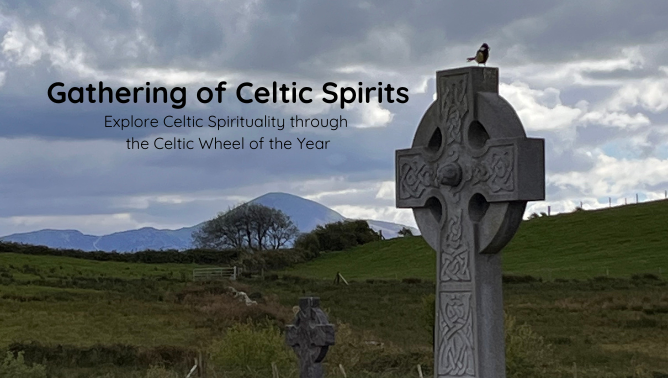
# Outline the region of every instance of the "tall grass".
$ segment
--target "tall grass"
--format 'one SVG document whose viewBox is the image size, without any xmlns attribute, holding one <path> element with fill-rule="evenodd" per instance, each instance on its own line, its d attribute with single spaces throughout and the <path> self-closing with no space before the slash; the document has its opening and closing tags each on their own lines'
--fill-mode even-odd
<svg viewBox="0 0 668 378">
<path fill-rule="evenodd" d="M 38 364 L 34 364 L 30 366 L 25 363 L 24 357 L 22 352 L 20 352 L 15 355 L 11 352 L 7 352 L 5 359 L 0 365 L 0 378 L 46 378 L 47 376 L 45 366 Z"/>
<path fill-rule="evenodd" d="M 210 349 L 211 363 L 216 365 L 217 369 L 238 377 L 269 377 L 272 373 L 272 364 L 276 365 L 282 372 L 294 370 L 296 363 L 295 355 L 285 343 L 285 338 L 278 328 L 267 322 L 256 323 L 248 322 L 235 324 L 227 330 L 223 338 L 212 343 Z"/>
</svg>

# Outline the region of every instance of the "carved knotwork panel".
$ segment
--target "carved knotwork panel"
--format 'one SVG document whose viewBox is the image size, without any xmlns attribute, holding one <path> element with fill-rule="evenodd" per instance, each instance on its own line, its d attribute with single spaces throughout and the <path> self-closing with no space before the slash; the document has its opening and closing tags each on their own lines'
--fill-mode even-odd
<svg viewBox="0 0 668 378">
<path fill-rule="evenodd" d="M 470 263 L 470 249 L 468 239 L 464 236 L 465 231 L 463 211 L 460 209 L 448 212 L 448 217 L 443 234 L 443 239 L 440 256 L 440 279 L 444 282 L 458 282 L 471 280 Z"/>
<path fill-rule="evenodd" d="M 468 75 L 458 75 L 456 76 L 442 77 L 440 80 L 439 90 L 440 112 L 440 119 L 445 125 L 447 144 L 462 143 L 462 121 L 469 110 L 468 97 L 467 98 L 468 79 Z"/>
<path fill-rule="evenodd" d="M 515 191 L 514 152 L 514 145 L 507 145 L 490 148 L 476 163 L 471 172 L 471 185 L 473 190 L 481 186 L 484 193 L 509 193 Z"/>
<path fill-rule="evenodd" d="M 438 317 L 441 332 L 439 336 L 438 351 L 438 377 L 475 377 L 476 372 L 475 365 L 472 308 L 472 294 L 468 292 L 440 292 L 439 297 L 440 303 Z"/>
<path fill-rule="evenodd" d="M 426 163 L 422 157 L 416 154 L 402 159 L 399 163 L 400 186 L 398 195 L 400 199 L 418 199 L 422 197 L 427 188 L 439 186 L 436 180 L 436 171 L 431 165 Z"/>
</svg>

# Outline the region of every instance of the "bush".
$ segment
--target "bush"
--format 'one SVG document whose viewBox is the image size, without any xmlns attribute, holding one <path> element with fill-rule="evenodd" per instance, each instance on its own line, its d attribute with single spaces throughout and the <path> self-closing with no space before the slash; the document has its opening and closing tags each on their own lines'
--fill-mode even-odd
<svg viewBox="0 0 668 378">
<path fill-rule="evenodd" d="M 310 232 L 308 233 L 303 233 L 295 240 L 294 247 L 302 250 L 311 252 L 312 253 L 317 254 L 321 249 L 318 238 L 314 233 Z"/>
<path fill-rule="evenodd" d="M 360 245 L 379 240 L 381 236 L 370 228 L 367 221 L 361 220 L 346 220 L 327 224 L 323 226 L 317 226 L 315 230 L 300 236 L 295 245 L 295 246 L 303 249 L 313 251 L 316 247 L 320 251 L 339 251 L 351 248 Z"/>
<path fill-rule="evenodd" d="M 7 352 L 6 358 L 0 365 L 0 378 L 46 378 L 46 370 L 44 366 L 39 364 L 33 364 L 32 368 L 25 364 L 24 358 L 22 352 L 17 353 L 16 358 L 12 352 Z"/>
<path fill-rule="evenodd" d="M 502 282 L 505 283 L 509 284 L 518 283 L 524 283 L 541 282 L 542 280 L 541 278 L 537 278 L 530 275 L 514 275 L 504 274 L 502 277 Z"/>
<path fill-rule="evenodd" d="M 632 275 L 631 280 L 637 281 L 640 280 L 656 281 L 660 281 L 661 280 L 657 275 L 649 273 L 645 273 L 647 274 L 636 274 Z"/>
<path fill-rule="evenodd" d="M 256 274 L 262 270 L 281 270 L 295 265 L 301 263 L 309 261 L 316 257 L 318 253 L 314 253 L 300 249 L 281 249 L 279 250 L 267 250 L 252 252 L 245 252 L 241 254 L 239 259 L 235 263 L 235 265 L 240 265 L 244 272 L 255 272 Z"/>
<path fill-rule="evenodd" d="M 403 227 L 399 232 L 398 230 L 398 235 L 400 235 L 403 237 L 409 237 L 413 236 L 413 235 L 412 231 L 408 228 L 407 227 Z"/>
<path fill-rule="evenodd" d="M 270 274 L 265 275 L 265 280 L 270 281 L 277 281 L 279 278 L 278 274 L 274 273 L 270 273 Z"/>
<path fill-rule="evenodd" d="M 545 371 L 554 362 L 551 346 L 547 343 L 527 325 L 518 325 L 514 317 L 504 314 L 505 320 L 506 368 L 508 378 L 535 377 L 544 376 L 540 373 Z M 423 315 L 424 323 L 428 330 L 433 334 L 434 330 L 435 316 L 435 295 L 432 294 L 423 298 Z"/>
<path fill-rule="evenodd" d="M 396 346 L 378 341 L 372 334 L 353 329 L 346 324 L 338 323 L 336 327 L 336 345 L 329 350 L 325 360 L 328 370 L 327 377 L 337 377 L 341 375 L 338 369 L 339 364 L 343 365 L 350 376 L 360 377 L 370 375 L 375 377 L 379 374 L 384 377 L 402 376 L 401 377 L 413 376 L 417 364 L 422 364 L 424 374 L 429 375 L 433 357 L 431 351 L 406 351 Z M 372 375 L 368 373 L 376 373 Z"/>
<path fill-rule="evenodd" d="M 236 324 L 228 329 L 223 339 L 213 343 L 211 347 L 211 362 L 223 370 L 246 371 L 251 370 L 264 373 L 264 376 L 271 376 L 271 363 L 275 363 L 280 370 L 294 369 L 297 365 L 296 356 L 285 343 L 285 339 L 278 328 L 266 323 L 258 323 L 247 322 Z"/>
<path fill-rule="evenodd" d="M 187 366 L 196 355 L 195 351 L 181 347 L 171 346 L 158 346 L 151 348 L 139 348 L 133 345 L 120 344 L 108 345 L 97 344 L 85 347 L 73 345 L 57 345 L 43 344 L 37 342 L 13 343 L 8 346 L 9 353 L 24 356 L 26 360 L 34 362 L 39 361 L 63 367 L 85 367 L 90 368 L 102 365 L 109 365 L 129 367 L 148 367 L 155 364 L 170 367 L 180 367 Z M 0 378 L 4 377 L 0 373 Z"/>
<path fill-rule="evenodd" d="M 516 378 L 544 376 L 549 367 L 554 361 L 551 346 L 545 342 L 543 338 L 537 334 L 527 324 L 518 325 L 515 318 L 506 314 L 505 319 L 506 368 L 508 378 Z"/>
<path fill-rule="evenodd" d="M 85 252 L 81 250 L 65 249 L 57 249 L 44 246 L 22 244 L 10 242 L 0 242 L 0 253 L 13 253 L 33 255 L 60 256 L 99 261 L 109 261 L 143 263 L 181 263 L 210 264 L 228 264 L 239 257 L 239 251 L 233 250 L 191 249 L 185 251 L 169 250 L 159 251 L 149 250 L 137 252 L 127 253 L 96 251 Z"/>
</svg>

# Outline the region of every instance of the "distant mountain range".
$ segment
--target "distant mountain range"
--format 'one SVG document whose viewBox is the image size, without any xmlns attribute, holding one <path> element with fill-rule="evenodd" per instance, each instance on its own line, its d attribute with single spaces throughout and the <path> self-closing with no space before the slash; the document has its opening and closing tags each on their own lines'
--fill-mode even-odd
<svg viewBox="0 0 668 378">
<path fill-rule="evenodd" d="M 171 249 L 184 250 L 192 247 L 192 234 L 201 227 L 203 223 L 190 227 L 186 227 L 175 230 L 160 230 L 150 227 L 113 233 L 107 235 L 97 236 L 84 234 L 77 230 L 59 230 L 47 229 L 31 232 L 14 234 L 0 237 L 0 241 L 5 241 L 67 249 L 77 249 L 85 251 L 105 251 L 132 252 L 150 249 L 155 250 L 162 250 Z M 319 203 L 286 193 L 269 193 L 250 201 L 283 211 L 289 216 L 301 232 L 309 232 L 319 225 L 346 220 L 341 214 Z M 394 223 L 372 220 L 367 220 L 370 227 L 376 231 L 382 231 L 383 236 L 388 239 L 397 237 L 400 230 L 406 226 Z M 415 235 L 420 234 L 418 230 L 412 227 L 408 227 Z"/>
</svg>

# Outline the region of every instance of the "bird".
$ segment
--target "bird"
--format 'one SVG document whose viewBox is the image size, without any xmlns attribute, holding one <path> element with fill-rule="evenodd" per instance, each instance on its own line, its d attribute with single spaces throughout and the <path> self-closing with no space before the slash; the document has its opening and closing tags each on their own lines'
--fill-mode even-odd
<svg viewBox="0 0 668 378">
<path fill-rule="evenodd" d="M 467 62 L 473 61 L 475 60 L 478 64 L 482 64 L 486 66 L 486 61 L 488 60 L 490 47 L 486 44 L 488 43 L 483 43 L 481 47 L 479 49 L 474 57 L 467 58 Z"/>
</svg>

